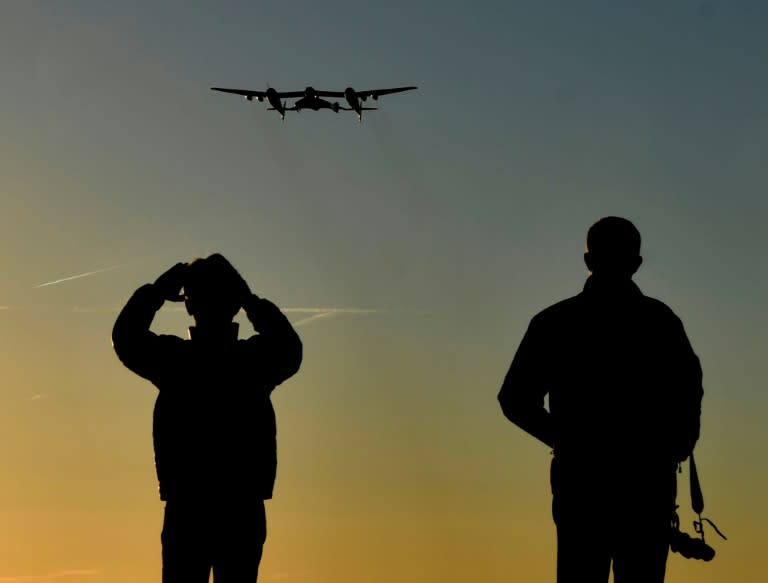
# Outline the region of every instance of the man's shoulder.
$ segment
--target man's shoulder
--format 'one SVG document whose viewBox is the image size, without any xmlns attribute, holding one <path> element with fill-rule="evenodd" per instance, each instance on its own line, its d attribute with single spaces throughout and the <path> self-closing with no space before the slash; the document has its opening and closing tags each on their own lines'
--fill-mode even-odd
<svg viewBox="0 0 768 583">
<path fill-rule="evenodd" d="M 672 321 L 679 321 L 679 317 L 675 313 L 666 303 L 656 298 L 642 294 L 640 297 L 644 310 L 649 316 Z"/>
<path fill-rule="evenodd" d="M 547 321 L 568 316 L 582 309 L 583 307 L 583 299 L 581 294 L 579 294 L 559 301 L 543 309 L 534 316 L 533 320 L 538 321 Z"/>
<path fill-rule="evenodd" d="M 544 324 L 573 318 L 590 310 L 590 302 L 583 292 L 557 302 L 542 310 L 533 317 L 532 322 Z M 640 309 L 648 316 L 678 322 L 679 318 L 668 305 L 659 299 L 638 293 L 637 298 Z"/>
</svg>

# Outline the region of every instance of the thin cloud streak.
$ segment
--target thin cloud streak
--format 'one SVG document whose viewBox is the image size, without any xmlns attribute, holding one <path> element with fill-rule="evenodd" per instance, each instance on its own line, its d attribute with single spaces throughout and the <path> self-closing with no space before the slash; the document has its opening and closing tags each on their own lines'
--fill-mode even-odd
<svg viewBox="0 0 768 583">
<path fill-rule="evenodd" d="M 0 583 L 32 583 L 50 581 L 55 581 L 68 578 L 98 575 L 100 571 L 93 569 L 75 569 L 71 570 L 63 570 L 51 573 L 44 574 L 30 575 L 0 576 Z"/>
<path fill-rule="evenodd" d="M 303 319 L 297 321 L 292 323 L 294 327 L 299 327 L 318 320 L 325 319 L 336 316 L 337 313 L 329 311 L 330 312 L 318 313 Z"/>
<path fill-rule="evenodd" d="M 310 314 L 323 314 L 327 313 L 348 314 L 362 314 L 385 313 L 391 312 L 394 310 L 371 308 L 306 307 L 288 307 L 279 309 L 285 313 Z M 117 312 L 121 308 L 113 307 L 97 307 L 75 306 L 69 309 L 74 312 L 90 313 Z M 162 309 L 172 311 L 185 312 L 187 308 L 177 305 L 167 305 Z"/>
<path fill-rule="evenodd" d="M 288 307 L 280 308 L 283 313 L 290 314 L 305 314 L 309 316 L 292 322 L 293 326 L 298 327 L 305 326 L 310 323 L 342 315 L 358 315 L 381 314 L 408 311 L 412 313 L 422 313 L 424 310 L 406 310 L 371 308 L 341 307 Z M 114 307 L 100 307 L 75 306 L 68 308 L 64 308 L 63 311 L 73 313 L 91 314 L 106 313 L 116 313 L 121 309 Z M 163 307 L 163 311 L 186 313 L 186 308 L 178 305 L 167 305 Z M 86 277 L 87 273 L 40 285 L 52 285 L 60 281 L 67 281 L 76 277 Z M 4 309 L 16 311 L 25 309 L 20 307 L 0 306 L 0 312 Z M 4 583 L 1 578 L 0 583 Z M 113 267 L 106 270 L 117 268 Z"/>
<path fill-rule="evenodd" d="M 114 270 L 125 265 L 126 264 L 119 264 L 108 267 L 62 278 L 55 280 L 42 283 L 33 287 L 36 289 L 54 285 L 61 283 L 66 282 L 99 274 Z M 1 578 L 0 582 L 2 582 Z"/>
<path fill-rule="evenodd" d="M 352 308 L 318 307 L 287 307 L 280 310 L 286 313 L 311 313 L 360 314 L 382 313 L 391 312 L 392 310 L 369 308 Z"/>
<path fill-rule="evenodd" d="M 370 308 L 343 308 L 303 307 L 289 307 L 281 309 L 285 313 L 312 314 L 311 316 L 304 318 L 292 323 L 294 327 L 298 327 L 303 326 L 312 322 L 333 317 L 344 314 L 356 315 L 363 314 L 372 314 L 392 312 L 389 310 Z"/>
</svg>

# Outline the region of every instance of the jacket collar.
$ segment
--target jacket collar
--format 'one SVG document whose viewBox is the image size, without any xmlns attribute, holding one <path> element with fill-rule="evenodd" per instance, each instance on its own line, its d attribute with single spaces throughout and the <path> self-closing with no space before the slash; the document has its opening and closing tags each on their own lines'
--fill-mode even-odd
<svg viewBox="0 0 768 583">
<path fill-rule="evenodd" d="M 617 298 L 622 297 L 632 297 L 641 296 L 642 293 L 638 286 L 630 279 L 618 279 L 602 277 L 593 274 L 588 277 L 585 283 L 583 290 L 584 294 L 594 297 L 597 296 L 608 296 Z"/>
<path fill-rule="evenodd" d="M 200 341 L 204 342 L 213 341 L 236 341 L 238 338 L 239 324 L 235 322 L 229 322 L 226 326 L 211 328 L 201 328 L 197 326 L 190 326 L 188 329 L 189 338 L 194 341 Z"/>
</svg>

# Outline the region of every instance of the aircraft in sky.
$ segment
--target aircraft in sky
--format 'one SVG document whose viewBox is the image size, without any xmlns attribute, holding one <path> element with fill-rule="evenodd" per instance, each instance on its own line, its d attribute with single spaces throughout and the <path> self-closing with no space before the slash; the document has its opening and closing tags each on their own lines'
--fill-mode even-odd
<svg viewBox="0 0 768 583">
<path fill-rule="evenodd" d="M 244 96 L 249 102 L 256 98 L 260 103 L 266 99 L 271 106 L 268 110 L 275 110 L 284 119 L 286 110 L 299 112 L 303 109 L 311 109 L 315 111 L 322 109 L 329 109 L 337 113 L 341 110 L 356 112 L 360 122 L 362 118 L 362 112 L 368 110 L 376 110 L 376 107 L 366 107 L 361 104 L 370 97 L 377 101 L 379 96 L 417 89 L 416 85 L 405 87 L 357 91 L 350 87 L 346 88 L 344 92 L 324 91 L 317 90 L 312 87 L 306 87 L 304 91 L 279 92 L 270 87 L 265 91 L 212 87 L 212 90 Z M 322 97 L 344 97 L 350 107 L 341 106 L 338 102 L 330 102 Z M 297 99 L 290 107 L 283 99 Z"/>
</svg>

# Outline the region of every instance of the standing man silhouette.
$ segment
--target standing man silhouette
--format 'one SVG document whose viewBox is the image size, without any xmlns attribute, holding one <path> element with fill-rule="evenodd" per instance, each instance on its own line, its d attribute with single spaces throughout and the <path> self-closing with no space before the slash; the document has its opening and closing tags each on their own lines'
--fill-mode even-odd
<svg viewBox="0 0 768 583">
<path fill-rule="evenodd" d="M 506 418 L 555 450 L 551 469 L 552 507 L 557 533 L 557 583 L 607 583 L 612 564 L 615 583 L 663 583 L 669 545 L 670 523 L 675 501 L 676 465 L 689 456 L 698 438 L 702 391 L 700 366 L 678 317 L 664 303 L 643 295 L 631 278 L 641 264 L 639 232 L 629 220 L 606 216 L 589 229 L 584 260 L 590 272 L 582 293 L 545 309 L 532 319 L 510 366 L 498 397 Z"/>
<path fill-rule="evenodd" d="M 298 371 L 302 358 L 302 343 L 290 323 L 274 304 L 251 293 L 245 281 L 223 256 L 216 254 L 184 264 L 179 262 L 151 284 L 144 285 L 135 292 L 117 318 L 112 335 L 114 349 L 125 366 L 159 388 L 152 421 L 155 459 L 161 499 L 166 502 L 162 535 L 163 583 L 207 583 L 212 569 L 216 583 L 255 583 L 266 533 L 264 500 L 271 498 L 276 471 L 276 422 L 270 395 L 273 389 Z M 183 301 L 195 322 L 188 340 L 170 335 L 158 335 L 149 330 L 153 317 L 165 301 Z M 242 307 L 257 333 L 247 339 L 238 339 L 238 324 L 231 321 Z"/>
</svg>

